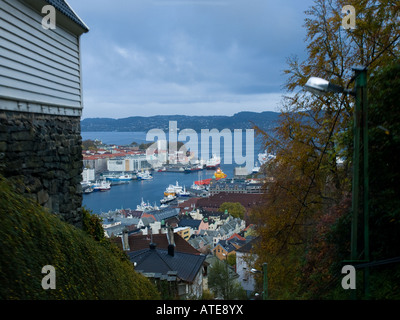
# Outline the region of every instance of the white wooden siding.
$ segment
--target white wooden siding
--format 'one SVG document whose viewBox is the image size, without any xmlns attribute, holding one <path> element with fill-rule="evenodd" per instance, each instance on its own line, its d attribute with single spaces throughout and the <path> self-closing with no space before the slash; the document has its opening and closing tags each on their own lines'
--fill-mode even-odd
<svg viewBox="0 0 400 320">
<path fill-rule="evenodd" d="M 14 101 L 16 106 L 20 102 L 25 102 L 21 105 L 32 103 L 34 106 L 41 105 L 40 110 L 60 109 L 60 107 L 74 109 L 67 112 L 63 111 L 60 113 L 71 115 L 81 114 L 82 104 L 82 99 L 79 36 L 74 35 L 58 26 L 53 30 L 45 30 L 41 24 L 43 16 L 17 0 L 0 0 L 0 97 L 1 101 L 9 100 Z M 0 109 L 12 108 L 13 103 L 0 103 Z M 36 107 L 29 110 L 37 110 Z"/>
</svg>

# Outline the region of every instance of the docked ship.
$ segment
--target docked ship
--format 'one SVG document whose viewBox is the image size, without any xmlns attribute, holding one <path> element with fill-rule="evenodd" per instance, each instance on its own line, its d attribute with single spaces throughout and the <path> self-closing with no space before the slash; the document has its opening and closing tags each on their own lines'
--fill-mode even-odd
<svg viewBox="0 0 400 320">
<path fill-rule="evenodd" d="M 84 188 L 83 191 L 84 194 L 88 194 L 93 192 L 94 190 L 93 186 L 88 186 Z"/>
<path fill-rule="evenodd" d="M 217 155 L 213 154 L 212 158 L 208 159 L 206 163 L 206 169 L 210 170 L 214 170 L 218 168 L 220 166 L 221 158 L 216 156 Z"/>
<path fill-rule="evenodd" d="M 153 179 L 153 177 L 147 169 L 146 171 L 137 173 L 137 179 L 140 180 L 149 180 Z"/>
<path fill-rule="evenodd" d="M 218 180 L 226 178 L 227 176 L 219 167 L 214 174 L 215 179 Z"/>
<path fill-rule="evenodd" d="M 121 175 L 115 175 L 106 176 L 106 179 L 112 181 L 129 181 L 134 179 L 136 177 L 131 174 L 123 174 Z"/>
<path fill-rule="evenodd" d="M 143 197 L 141 203 L 141 204 L 136 206 L 138 207 L 135 209 L 138 211 L 147 212 L 157 210 L 159 210 L 159 207 L 155 206 L 157 205 L 151 206 L 147 201 L 147 203 L 143 201 Z"/>
<path fill-rule="evenodd" d="M 200 171 L 204 169 L 202 165 L 200 164 L 196 164 L 194 165 L 189 165 L 184 168 L 185 173 L 190 173 Z"/>
<path fill-rule="evenodd" d="M 186 190 L 185 186 L 182 191 L 181 191 L 176 194 L 181 197 L 188 197 L 190 196 L 190 192 Z"/>
<path fill-rule="evenodd" d="M 170 184 L 166 189 L 164 193 L 165 198 L 166 197 L 170 195 L 175 196 L 181 192 L 183 191 L 183 190 L 182 186 L 179 186 L 178 180 L 175 185 Z"/>
<path fill-rule="evenodd" d="M 169 195 L 160 200 L 161 205 L 162 204 L 166 204 L 176 199 L 177 197 L 174 195 Z"/>
<path fill-rule="evenodd" d="M 210 178 L 201 180 L 195 181 L 195 185 L 199 186 L 203 186 L 208 185 L 210 184 L 212 180 L 218 180 L 226 178 L 228 176 L 219 168 L 215 171 L 214 176 L 214 178 Z"/>
<path fill-rule="evenodd" d="M 252 170 L 252 173 L 255 174 L 259 172 L 261 168 L 260 167 L 259 163 L 256 162 Z"/>
<path fill-rule="evenodd" d="M 92 187 L 93 187 L 93 191 L 103 191 L 101 192 L 107 191 L 111 189 L 111 183 L 108 182 L 104 180 L 103 180 L 99 182 L 94 183 Z"/>
</svg>

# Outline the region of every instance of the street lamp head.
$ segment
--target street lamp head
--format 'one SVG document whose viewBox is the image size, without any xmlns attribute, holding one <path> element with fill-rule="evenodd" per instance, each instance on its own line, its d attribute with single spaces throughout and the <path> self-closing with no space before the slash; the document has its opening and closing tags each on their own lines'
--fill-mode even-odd
<svg viewBox="0 0 400 320">
<path fill-rule="evenodd" d="M 329 83 L 330 82 L 326 80 L 321 78 L 315 77 L 310 77 L 305 85 L 305 89 L 308 91 L 313 93 L 317 95 L 323 95 L 328 92 Z"/>
<path fill-rule="evenodd" d="M 310 77 L 306 84 L 305 85 L 305 89 L 308 91 L 320 96 L 325 94 L 329 92 L 342 93 L 351 93 L 350 91 L 340 86 L 334 84 L 324 79 L 316 77 Z"/>
<path fill-rule="evenodd" d="M 262 273 L 262 272 L 254 268 L 253 267 L 250 271 L 250 272 L 255 274 L 256 273 Z"/>
</svg>

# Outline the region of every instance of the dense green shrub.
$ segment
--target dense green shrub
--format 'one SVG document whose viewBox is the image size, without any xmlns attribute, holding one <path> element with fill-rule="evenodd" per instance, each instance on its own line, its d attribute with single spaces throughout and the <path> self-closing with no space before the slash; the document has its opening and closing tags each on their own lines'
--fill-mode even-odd
<svg viewBox="0 0 400 320">
<path fill-rule="evenodd" d="M 90 235 L 86 232 L 64 222 L 35 203 L 16 192 L 6 179 L 0 176 L 0 299 L 106 299 L 110 300 L 125 299 L 158 299 L 159 296 L 154 286 L 143 276 L 135 272 L 132 264 L 106 239 L 96 239 L 99 235 L 99 229 L 95 230 L 94 234 Z M 46 265 L 54 266 L 56 273 L 56 288 L 46 290 L 42 289 L 42 279 L 47 275 L 42 273 L 42 268 Z"/>
</svg>

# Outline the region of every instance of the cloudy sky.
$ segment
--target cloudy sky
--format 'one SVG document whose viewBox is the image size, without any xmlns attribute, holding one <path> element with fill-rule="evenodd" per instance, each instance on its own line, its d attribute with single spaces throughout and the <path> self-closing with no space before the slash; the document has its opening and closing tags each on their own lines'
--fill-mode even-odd
<svg viewBox="0 0 400 320">
<path fill-rule="evenodd" d="M 84 111 L 83 118 L 94 117 L 122 118 L 137 115 L 142 116 L 179 114 L 190 115 L 230 115 L 242 111 L 278 111 L 278 104 L 284 92 L 282 88 L 286 78 L 283 74 L 287 57 L 294 55 L 305 57 L 304 11 L 312 4 L 312 0 L 116 0 L 68 0 L 69 4 L 89 27 L 91 31 L 81 37 L 84 99 Z"/>
</svg>

